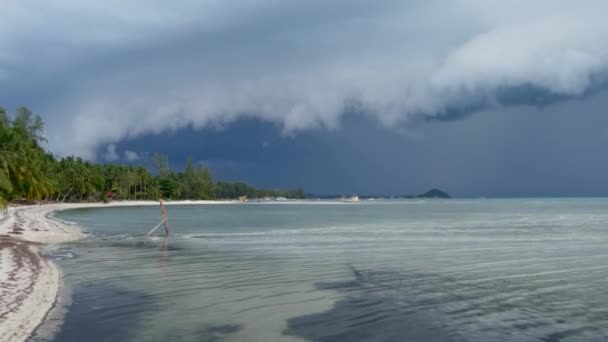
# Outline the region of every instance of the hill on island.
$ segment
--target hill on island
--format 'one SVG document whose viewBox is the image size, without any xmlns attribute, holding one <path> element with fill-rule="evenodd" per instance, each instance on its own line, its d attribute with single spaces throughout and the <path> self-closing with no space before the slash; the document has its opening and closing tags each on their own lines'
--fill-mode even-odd
<svg viewBox="0 0 608 342">
<path fill-rule="evenodd" d="M 420 198 L 439 198 L 446 199 L 451 198 L 451 196 L 445 192 L 441 190 L 435 188 L 417 196 L 415 197 Z"/>
</svg>

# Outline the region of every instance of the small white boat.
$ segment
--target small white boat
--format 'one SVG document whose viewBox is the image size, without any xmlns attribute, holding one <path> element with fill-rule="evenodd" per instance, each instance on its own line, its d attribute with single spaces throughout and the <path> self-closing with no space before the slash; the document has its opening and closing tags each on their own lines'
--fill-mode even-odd
<svg viewBox="0 0 608 342">
<path fill-rule="evenodd" d="M 358 195 L 352 195 L 354 196 L 347 197 L 343 197 L 342 200 L 347 203 L 355 203 L 360 202 L 360 199 Z"/>
</svg>

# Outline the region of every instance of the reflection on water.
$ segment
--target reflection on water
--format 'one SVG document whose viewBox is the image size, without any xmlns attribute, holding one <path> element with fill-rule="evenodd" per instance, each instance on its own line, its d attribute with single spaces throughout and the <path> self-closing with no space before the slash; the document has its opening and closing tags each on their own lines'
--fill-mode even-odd
<svg viewBox="0 0 608 342">
<path fill-rule="evenodd" d="M 234 205 L 167 208 L 177 236 L 147 239 L 142 233 L 159 214 L 151 208 L 80 210 L 62 213 L 62 218 L 83 223 L 94 233 L 87 239 L 62 246 L 52 254 L 65 272 L 66 281 L 74 287 L 73 300 L 61 331 L 51 341 L 69 341 L 465 341 L 604 341 L 608 336 L 608 200 L 491 200 L 474 202 L 468 201 L 391 202 L 355 205 Z"/>
</svg>

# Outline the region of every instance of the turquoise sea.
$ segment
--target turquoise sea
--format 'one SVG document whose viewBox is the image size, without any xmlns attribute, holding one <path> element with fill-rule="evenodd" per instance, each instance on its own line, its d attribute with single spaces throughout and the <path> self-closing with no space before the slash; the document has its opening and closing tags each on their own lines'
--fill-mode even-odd
<svg viewBox="0 0 608 342">
<path fill-rule="evenodd" d="M 605 341 L 608 337 L 608 199 L 466 199 L 458 200 L 386 200 L 353 204 L 320 201 L 210 205 L 169 206 L 167 210 L 173 236 L 148 238 L 144 233 L 159 222 L 159 207 L 80 209 L 57 213 L 58 218 L 80 224 L 90 235 L 86 239 L 59 246 L 48 252 L 63 271 L 70 303 L 61 322 L 55 337 L 36 335 L 32 341 L 451 341 Z"/>
</svg>

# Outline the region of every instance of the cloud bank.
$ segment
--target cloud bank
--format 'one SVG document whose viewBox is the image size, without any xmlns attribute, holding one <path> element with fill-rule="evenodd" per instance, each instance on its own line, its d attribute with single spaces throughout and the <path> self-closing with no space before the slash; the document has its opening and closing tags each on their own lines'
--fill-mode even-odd
<svg viewBox="0 0 608 342">
<path fill-rule="evenodd" d="M 277 124 L 286 134 L 312 128 L 335 129 L 347 113 L 367 114 L 386 127 L 399 127 L 423 118 L 429 120 L 463 116 L 480 109 L 495 106 L 530 104 L 583 95 L 603 85 L 608 61 L 608 22 L 603 19 L 608 3 L 601 1 L 527 1 L 491 2 L 479 0 L 430 1 L 390 1 L 352 0 L 289 2 L 275 0 L 187 1 L 177 4 L 159 1 L 111 1 L 84 6 L 76 0 L 45 2 L 27 0 L 3 4 L 4 15 L 0 27 L 0 97 L 32 105 L 45 117 L 51 150 L 63 154 L 73 153 L 93 159 L 99 148 L 127 138 L 185 127 L 223 126 L 241 117 L 254 117 Z"/>
<path fill-rule="evenodd" d="M 129 150 L 125 150 L 124 153 L 125 159 L 130 162 L 136 161 L 140 159 L 140 157 L 138 153 L 134 151 Z"/>
<path fill-rule="evenodd" d="M 114 162 L 120 159 L 119 154 L 118 156 L 116 145 L 114 144 L 108 144 L 106 148 L 105 152 L 103 155 L 103 160 L 110 162 Z"/>
</svg>

